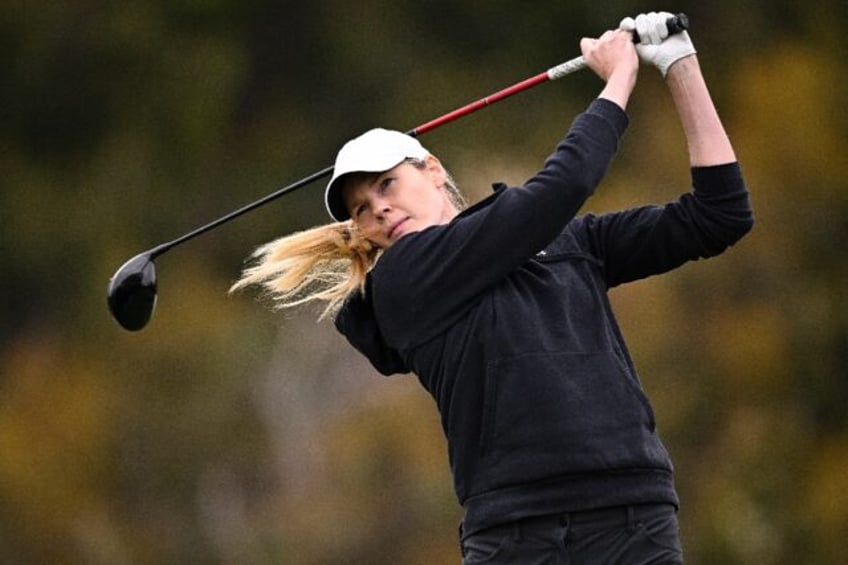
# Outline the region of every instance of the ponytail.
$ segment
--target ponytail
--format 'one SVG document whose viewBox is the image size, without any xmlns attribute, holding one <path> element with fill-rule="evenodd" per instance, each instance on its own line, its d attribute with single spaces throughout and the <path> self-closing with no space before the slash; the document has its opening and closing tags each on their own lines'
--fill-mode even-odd
<svg viewBox="0 0 848 565">
<path fill-rule="evenodd" d="M 251 285 L 260 285 L 273 300 L 278 308 L 288 308 L 316 301 L 326 303 L 319 320 L 336 312 L 349 294 L 357 291 L 364 292 L 366 276 L 376 262 L 380 250 L 359 234 L 351 221 L 324 225 L 283 237 L 259 247 L 251 256 L 255 263 L 244 270 L 241 277 L 230 289 L 231 293 Z"/>
</svg>

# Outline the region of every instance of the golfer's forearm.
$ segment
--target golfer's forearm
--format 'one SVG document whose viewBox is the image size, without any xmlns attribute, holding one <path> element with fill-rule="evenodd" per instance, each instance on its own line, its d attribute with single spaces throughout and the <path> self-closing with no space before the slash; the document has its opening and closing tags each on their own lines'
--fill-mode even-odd
<svg viewBox="0 0 848 565">
<path fill-rule="evenodd" d="M 670 67 L 666 80 L 676 107 L 687 142 L 691 166 L 707 166 L 724 164 L 736 161 L 736 156 L 711 98 L 696 56 L 689 56 L 678 61 Z"/>
</svg>

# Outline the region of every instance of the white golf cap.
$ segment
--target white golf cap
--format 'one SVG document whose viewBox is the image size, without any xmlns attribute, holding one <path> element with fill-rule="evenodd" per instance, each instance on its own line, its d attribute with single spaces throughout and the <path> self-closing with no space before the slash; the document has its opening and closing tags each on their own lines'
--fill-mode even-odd
<svg viewBox="0 0 848 565">
<path fill-rule="evenodd" d="M 337 221 L 343 221 L 350 218 L 342 197 L 341 191 L 343 184 L 341 180 L 344 175 L 356 172 L 371 172 L 380 173 L 391 169 L 408 158 L 423 159 L 430 154 L 414 137 L 397 131 L 375 128 L 347 142 L 337 154 L 332 178 L 328 184 L 325 193 L 325 203 L 330 216 Z"/>
</svg>

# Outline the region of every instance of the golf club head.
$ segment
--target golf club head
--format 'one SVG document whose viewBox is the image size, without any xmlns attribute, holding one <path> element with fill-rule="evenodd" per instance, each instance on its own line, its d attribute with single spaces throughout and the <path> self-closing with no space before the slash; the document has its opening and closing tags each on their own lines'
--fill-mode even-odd
<svg viewBox="0 0 848 565">
<path fill-rule="evenodd" d="M 157 297 L 157 282 L 155 265 L 150 252 L 146 252 L 138 255 L 129 260 L 120 267 L 109 281 L 107 296 L 109 310 L 116 321 L 126 330 L 135 331 L 142 329 L 148 322 L 153 314 Z"/>
</svg>

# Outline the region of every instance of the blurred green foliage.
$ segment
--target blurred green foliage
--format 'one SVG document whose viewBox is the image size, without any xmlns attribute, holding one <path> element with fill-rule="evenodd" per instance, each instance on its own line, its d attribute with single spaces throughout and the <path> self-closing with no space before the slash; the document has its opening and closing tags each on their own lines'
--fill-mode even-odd
<svg viewBox="0 0 848 565">
<path fill-rule="evenodd" d="M 114 3 L 92 0 L 63 0 L 38 4 L 7 0 L 0 7 L 0 253 L 3 285 L 0 308 L 0 562 L 26 563 L 457 563 L 456 526 L 461 513 L 452 495 L 444 443 L 433 404 L 412 377 L 383 380 L 325 323 L 316 325 L 313 311 L 277 315 L 248 295 L 225 295 L 252 247 L 271 238 L 324 221 L 320 186 L 304 189 L 159 259 L 160 307 L 146 331 L 130 335 L 108 318 L 105 284 L 123 260 L 330 164 L 336 148 L 346 139 L 376 124 L 404 130 L 577 55 L 579 38 L 615 26 L 622 16 L 661 7 L 639 2 L 396 2 L 179 0 Z M 676 464 L 685 550 L 691 563 L 848 563 L 848 303 L 845 243 L 848 238 L 848 132 L 845 2 L 825 0 L 810 6 L 782 2 L 676 2 L 670 9 L 689 13 L 701 62 L 750 183 L 758 222 L 753 233 L 722 257 L 613 291 L 613 299 Z M 519 182 L 534 171 L 577 114 L 601 87 L 596 77 L 587 71 L 526 93 L 428 135 L 424 143 L 440 156 L 474 200 L 495 180 Z M 608 179 L 589 208 L 603 210 L 673 198 L 689 181 L 684 144 L 658 73 L 644 68 L 630 107 L 632 126 Z"/>
</svg>

